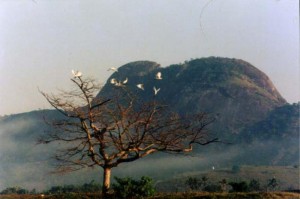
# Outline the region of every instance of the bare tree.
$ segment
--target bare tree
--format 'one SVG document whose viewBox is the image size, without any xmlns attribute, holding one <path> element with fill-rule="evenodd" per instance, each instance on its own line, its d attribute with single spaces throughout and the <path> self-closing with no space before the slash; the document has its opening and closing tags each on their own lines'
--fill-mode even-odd
<svg viewBox="0 0 300 199">
<path fill-rule="evenodd" d="M 163 106 L 154 100 L 150 100 L 146 102 L 139 99 L 124 87 L 120 86 L 111 92 L 115 92 L 110 99 L 103 99 L 94 97 L 100 88 L 93 79 L 85 79 L 80 76 L 71 79 L 75 86 L 74 90 L 68 91 L 62 91 L 57 95 L 49 94 L 41 92 L 43 95 L 54 108 L 65 116 L 60 119 L 46 122 L 50 123 L 53 129 L 40 139 L 38 143 L 50 143 L 55 141 L 64 143 L 62 148 L 57 151 L 55 157 L 58 161 L 57 172 L 67 172 L 76 170 L 86 167 L 100 166 L 104 169 L 103 182 L 103 195 L 107 197 L 110 187 L 111 169 L 122 163 L 134 161 L 156 152 L 185 153 L 191 152 L 194 144 L 206 145 L 212 142 L 217 142 L 217 139 L 209 139 L 206 127 L 215 120 L 204 113 L 188 116 L 181 116 L 169 110 L 167 106 Z"/>
</svg>

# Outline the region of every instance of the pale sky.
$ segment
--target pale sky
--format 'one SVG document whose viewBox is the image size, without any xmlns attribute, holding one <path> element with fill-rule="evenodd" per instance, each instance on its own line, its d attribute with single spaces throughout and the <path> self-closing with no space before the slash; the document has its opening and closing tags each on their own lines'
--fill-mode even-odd
<svg viewBox="0 0 300 199">
<path fill-rule="evenodd" d="M 300 82 L 299 61 L 299 0 L 294 0 L 0 0 L 0 115 L 25 112 L 49 107 L 46 101 L 38 91 L 38 87 L 45 92 L 53 92 L 57 89 L 62 88 L 66 89 L 70 87 L 71 69 L 77 69 L 87 76 L 92 76 L 104 83 L 111 74 L 106 69 L 113 66 L 118 67 L 132 61 L 145 60 L 158 62 L 163 66 L 179 63 L 195 58 L 214 56 L 238 58 L 249 62 L 267 74 L 285 99 L 291 103 L 299 101 Z"/>
</svg>

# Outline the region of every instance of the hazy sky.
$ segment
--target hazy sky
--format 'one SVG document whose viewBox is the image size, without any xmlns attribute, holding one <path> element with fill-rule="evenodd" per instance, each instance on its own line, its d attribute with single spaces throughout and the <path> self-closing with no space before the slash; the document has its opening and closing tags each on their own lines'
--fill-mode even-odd
<svg viewBox="0 0 300 199">
<path fill-rule="evenodd" d="M 112 66 L 118 67 L 132 61 L 143 60 L 155 61 L 165 66 L 182 62 L 191 58 L 198 58 L 212 56 L 239 58 L 249 62 L 267 74 L 284 97 L 289 102 L 299 101 L 300 80 L 299 63 L 299 0 L 104 0 L 0 0 L 0 115 L 30 111 L 41 108 L 50 108 L 38 89 L 49 92 L 54 91 L 58 88 L 70 88 L 71 69 L 80 69 L 84 75 L 96 77 L 101 82 L 105 82 L 111 73 L 106 70 Z"/>
</svg>

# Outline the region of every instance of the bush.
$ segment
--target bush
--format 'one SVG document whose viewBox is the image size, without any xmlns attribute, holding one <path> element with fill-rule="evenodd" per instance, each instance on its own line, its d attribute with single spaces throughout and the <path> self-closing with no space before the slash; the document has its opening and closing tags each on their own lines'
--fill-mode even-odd
<svg viewBox="0 0 300 199">
<path fill-rule="evenodd" d="M 49 190 L 44 193 L 48 194 L 54 194 L 71 193 L 85 193 L 100 192 L 101 190 L 101 185 L 96 183 L 93 181 L 89 182 L 91 183 L 86 183 L 82 185 L 72 185 L 56 186 L 52 186 Z"/>
<path fill-rule="evenodd" d="M 219 181 L 219 183 L 221 187 L 222 192 L 226 191 L 227 185 L 228 184 L 226 179 L 221 179 L 223 180 Z"/>
<path fill-rule="evenodd" d="M 276 190 L 279 185 L 279 184 L 274 176 L 271 180 L 270 178 L 267 186 L 267 187 L 271 189 L 272 190 Z"/>
<path fill-rule="evenodd" d="M 232 188 L 232 192 L 247 192 L 249 191 L 249 187 L 247 183 L 244 181 L 240 182 L 230 182 L 229 184 Z"/>
<path fill-rule="evenodd" d="M 99 184 L 94 182 L 94 181 L 93 179 L 90 183 L 86 183 L 81 186 L 80 188 L 81 192 L 91 193 L 96 192 L 100 192 L 102 190 L 102 186 Z"/>
<path fill-rule="evenodd" d="M 203 191 L 212 192 L 222 192 L 222 187 L 219 185 L 212 184 L 205 186 L 203 189 Z"/>
<path fill-rule="evenodd" d="M 203 191 L 204 189 L 208 184 L 208 179 L 209 181 L 208 177 L 204 176 L 200 179 L 195 177 L 189 177 L 186 181 L 185 183 L 191 190 L 196 191 L 194 190 L 199 190 L 201 187 Z"/>
<path fill-rule="evenodd" d="M 8 188 L 7 188 L 0 193 L 3 194 L 28 194 L 29 192 L 29 191 L 23 188 L 19 187 L 10 187 Z"/>
<path fill-rule="evenodd" d="M 201 182 L 198 178 L 193 177 L 189 177 L 186 181 L 185 183 L 190 189 L 194 191 L 199 189 L 200 188 L 202 183 Z"/>
<path fill-rule="evenodd" d="M 208 179 L 209 181 L 208 177 L 204 176 L 201 178 L 201 183 L 200 181 L 201 186 L 205 187 L 208 183 Z"/>
<path fill-rule="evenodd" d="M 153 196 L 155 192 L 152 179 L 148 177 L 144 176 L 139 180 L 132 180 L 134 179 L 128 177 L 126 178 L 121 178 L 115 177 L 116 183 L 112 183 L 112 187 L 114 190 L 115 196 L 118 198 L 141 198 L 146 197 Z"/>
<path fill-rule="evenodd" d="M 261 190 L 259 181 L 254 179 L 252 179 L 249 184 L 249 191 L 260 191 Z"/>
</svg>

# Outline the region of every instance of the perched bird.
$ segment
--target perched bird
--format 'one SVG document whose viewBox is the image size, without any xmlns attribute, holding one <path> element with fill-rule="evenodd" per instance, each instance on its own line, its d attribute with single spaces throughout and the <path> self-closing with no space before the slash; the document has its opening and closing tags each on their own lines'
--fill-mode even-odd
<svg viewBox="0 0 300 199">
<path fill-rule="evenodd" d="M 81 77 L 82 75 L 83 74 L 79 71 L 76 71 L 72 70 L 72 73 L 75 78 L 77 77 Z"/>
<path fill-rule="evenodd" d="M 118 81 L 114 78 L 113 77 L 110 81 L 111 84 L 115 85 L 117 82 Z"/>
<path fill-rule="evenodd" d="M 160 80 L 162 80 L 162 73 L 161 72 L 157 72 L 156 77 L 155 75 L 155 79 Z"/>
<path fill-rule="evenodd" d="M 142 84 L 138 84 L 136 85 L 139 89 L 144 90 L 144 85 Z"/>
<path fill-rule="evenodd" d="M 118 69 L 116 67 L 112 67 L 107 70 L 110 71 L 110 70 L 116 72 L 118 72 Z"/>
<path fill-rule="evenodd" d="M 212 166 L 212 170 L 215 170 L 215 168 L 216 167 Z"/>
<path fill-rule="evenodd" d="M 157 94 L 160 90 L 160 88 L 156 89 L 155 85 L 153 88 L 154 92 L 154 95 L 158 95 Z"/>
<path fill-rule="evenodd" d="M 126 84 L 127 84 L 128 80 L 127 76 L 126 79 L 121 83 Z"/>
</svg>

